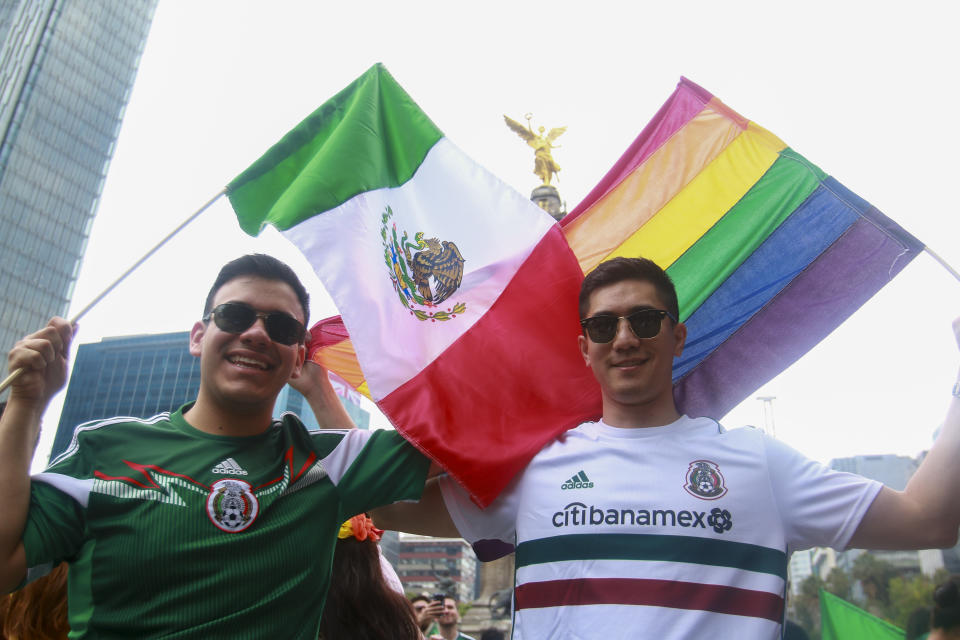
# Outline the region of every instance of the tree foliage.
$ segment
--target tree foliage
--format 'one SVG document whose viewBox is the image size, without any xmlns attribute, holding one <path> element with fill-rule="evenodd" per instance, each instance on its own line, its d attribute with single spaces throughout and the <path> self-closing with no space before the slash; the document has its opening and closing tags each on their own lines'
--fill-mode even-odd
<svg viewBox="0 0 960 640">
<path fill-rule="evenodd" d="M 790 597 L 791 617 L 802 626 L 811 638 L 820 637 L 819 592 L 821 588 L 878 616 L 904 629 L 912 613 L 922 608 L 931 608 L 934 588 L 950 575 L 941 568 L 932 578 L 921 574 L 903 574 L 888 562 L 870 553 L 863 553 L 855 559 L 851 572 L 834 566 L 825 580 L 814 574 L 800 582 L 799 593 Z"/>
</svg>

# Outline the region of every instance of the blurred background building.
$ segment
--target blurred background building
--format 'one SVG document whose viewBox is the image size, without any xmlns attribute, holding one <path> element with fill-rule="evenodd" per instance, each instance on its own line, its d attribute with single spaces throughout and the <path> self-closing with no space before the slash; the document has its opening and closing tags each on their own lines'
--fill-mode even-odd
<svg viewBox="0 0 960 640">
<path fill-rule="evenodd" d="M 189 331 L 162 334 L 105 338 L 97 343 L 81 344 L 78 349 L 50 457 L 55 457 L 69 445 L 75 427 L 83 422 L 115 416 L 149 417 L 165 411 L 171 411 L 196 398 L 200 383 L 200 359 L 188 353 Z M 274 409 L 274 418 L 286 411 L 295 412 L 310 428 L 319 426 L 304 397 L 288 385 L 281 391 Z M 369 428 L 369 413 L 360 407 L 360 396 L 335 374 L 331 374 L 331 381 L 342 402 L 358 427 Z"/>
<path fill-rule="evenodd" d="M 0 302 L 0 343 L 6 351 L 19 338 L 45 324 L 52 315 L 66 315 L 97 206 L 156 5 L 157 0 L 0 0 L 0 253 L 0 274 L 3 284 Z"/>
<path fill-rule="evenodd" d="M 441 592 L 448 593 L 455 592 L 456 598 L 462 602 L 472 602 L 477 594 L 478 561 L 471 547 L 465 540 L 458 538 L 438 538 L 401 533 L 399 537 L 395 567 L 405 590 L 410 592 L 431 594 Z"/>
<path fill-rule="evenodd" d="M 838 568 L 850 573 L 857 557 L 863 554 L 870 554 L 890 564 L 899 575 L 906 576 L 921 574 L 931 577 L 940 569 L 945 569 L 951 573 L 960 573 L 960 544 L 952 548 L 945 549 L 890 551 L 869 551 L 858 549 L 841 551 L 825 548 L 818 548 L 795 552 L 791 557 L 789 568 L 790 574 L 791 594 L 798 595 L 802 581 L 813 573 L 826 581 L 831 569 Z M 878 481 L 895 490 L 903 490 L 923 459 L 924 453 L 916 459 L 898 455 L 865 455 L 834 459 L 829 466 L 833 469 L 857 474 Z"/>
</svg>

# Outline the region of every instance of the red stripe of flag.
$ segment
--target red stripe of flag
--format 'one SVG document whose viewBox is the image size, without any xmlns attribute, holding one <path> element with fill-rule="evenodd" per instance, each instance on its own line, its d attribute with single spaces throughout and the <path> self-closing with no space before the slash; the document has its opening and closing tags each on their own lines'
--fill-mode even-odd
<svg viewBox="0 0 960 640">
<path fill-rule="evenodd" d="M 580 330 L 577 303 L 583 273 L 558 227 L 554 226 L 532 251 L 487 313 L 420 373 L 381 400 L 379 406 L 406 439 L 438 461 L 465 487 L 480 506 L 487 506 L 548 440 L 586 420 L 598 418 L 601 412 L 600 389 L 576 346 Z"/>
<path fill-rule="evenodd" d="M 616 578 L 594 578 L 533 582 L 518 586 L 515 591 L 516 609 L 526 609 L 558 606 L 603 604 L 624 605 L 641 605 L 705 611 L 767 619 L 778 623 L 782 621 L 784 599 L 777 594 L 734 587 L 667 580 Z"/>
</svg>

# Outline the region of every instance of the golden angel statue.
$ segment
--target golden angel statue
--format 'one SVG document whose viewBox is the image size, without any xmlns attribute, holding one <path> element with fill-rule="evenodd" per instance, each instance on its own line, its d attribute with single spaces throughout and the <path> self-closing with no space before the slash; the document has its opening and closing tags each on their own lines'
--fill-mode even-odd
<svg viewBox="0 0 960 640">
<path fill-rule="evenodd" d="M 551 178 L 558 173 L 561 169 L 552 156 L 551 150 L 560 146 L 552 144 L 558 137 L 566 131 L 566 127 L 552 128 L 548 134 L 544 135 L 545 127 L 541 126 L 538 128 L 539 134 L 535 133 L 530 123 L 533 115 L 528 113 L 525 117 L 527 121 L 526 128 L 518 122 L 504 115 L 504 119 L 507 125 L 511 129 L 527 142 L 535 151 L 535 167 L 533 173 L 539 177 L 544 185 L 550 185 Z"/>
</svg>

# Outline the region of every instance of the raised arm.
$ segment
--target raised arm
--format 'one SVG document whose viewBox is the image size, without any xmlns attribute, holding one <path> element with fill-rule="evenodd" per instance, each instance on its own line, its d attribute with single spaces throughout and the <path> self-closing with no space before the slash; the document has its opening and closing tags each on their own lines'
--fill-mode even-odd
<svg viewBox="0 0 960 640">
<path fill-rule="evenodd" d="M 900 492 L 885 487 L 876 498 L 861 522 L 850 543 L 850 548 L 899 549 L 946 548 L 956 544 L 960 527 L 960 504 L 956 491 L 960 484 L 960 413 L 960 400 L 955 391 L 939 436 L 918 470 L 911 479 L 904 491 Z M 954 334 L 960 347 L 960 317 L 953 322 Z"/>
<path fill-rule="evenodd" d="M 19 341 L 8 354 L 9 371 L 24 369 L 11 386 L 7 404 L 0 421 L 0 484 L 4 497 L 0 512 L 0 592 L 6 593 L 16 587 L 23 579 L 27 567 L 21 540 L 30 502 L 30 466 L 39 436 L 41 417 L 50 399 L 65 383 L 67 371 L 67 360 L 72 332 L 70 324 L 62 318 L 53 318 L 45 328 Z"/>
<path fill-rule="evenodd" d="M 371 512 L 371 516 L 378 528 L 437 537 L 456 537 L 460 536 L 446 508 L 439 485 L 439 478 L 435 477 L 428 480 L 420 501 L 415 503 L 409 502 L 400 502 L 378 508 Z"/>
<path fill-rule="evenodd" d="M 352 429 L 356 426 L 338 397 L 330 382 L 327 370 L 322 366 L 311 361 L 305 361 L 299 376 L 290 380 L 289 384 L 306 398 L 320 426 L 329 429 Z"/>
</svg>

